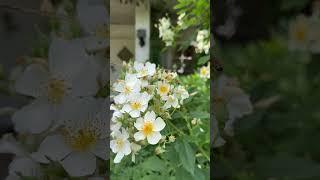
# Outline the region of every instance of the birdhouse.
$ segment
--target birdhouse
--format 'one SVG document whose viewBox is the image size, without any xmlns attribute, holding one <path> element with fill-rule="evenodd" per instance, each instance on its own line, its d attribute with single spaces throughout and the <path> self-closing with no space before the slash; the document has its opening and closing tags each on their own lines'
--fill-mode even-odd
<svg viewBox="0 0 320 180">
<path fill-rule="evenodd" d="M 143 62 L 149 60 L 150 52 L 150 0 L 110 0 L 110 56 L 111 75 L 116 77 L 124 61 L 133 60 Z"/>
</svg>

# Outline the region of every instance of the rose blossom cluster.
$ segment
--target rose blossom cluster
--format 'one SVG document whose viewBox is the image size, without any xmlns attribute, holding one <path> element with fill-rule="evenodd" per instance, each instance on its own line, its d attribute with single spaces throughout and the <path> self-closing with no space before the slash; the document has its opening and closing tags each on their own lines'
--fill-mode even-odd
<svg viewBox="0 0 320 180">
<path fill-rule="evenodd" d="M 166 121 L 171 118 L 171 113 L 183 105 L 183 101 L 189 97 L 189 94 L 185 88 L 178 83 L 177 74 L 173 72 L 169 72 L 159 68 L 156 68 L 156 65 L 148 62 L 146 63 L 135 62 L 133 63 L 124 64 L 124 70 L 122 75 L 118 81 L 114 83 L 112 89 L 116 93 L 113 98 L 114 102 L 110 107 L 113 112 L 111 124 L 111 134 L 112 138 L 110 145 L 112 152 L 116 154 L 114 161 L 114 163 L 119 163 L 125 155 L 132 154 L 132 158 L 141 148 L 141 144 L 148 144 L 153 145 L 158 144 L 162 137 L 161 131 L 163 131 L 166 126 Z"/>
</svg>

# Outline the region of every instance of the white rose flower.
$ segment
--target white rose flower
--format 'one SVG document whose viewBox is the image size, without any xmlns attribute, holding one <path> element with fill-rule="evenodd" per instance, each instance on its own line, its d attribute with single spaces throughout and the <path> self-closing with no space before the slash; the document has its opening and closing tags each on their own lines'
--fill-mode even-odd
<svg viewBox="0 0 320 180">
<path fill-rule="evenodd" d="M 154 75 L 156 71 L 156 67 L 155 64 L 153 64 L 149 62 L 145 63 L 145 64 L 135 61 L 134 64 L 134 68 L 137 72 L 137 77 L 139 78 L 147 76 L 152 76 Z"/>
<path fill-rule="evenodd" d="M 135 143 L 131 143 L 132 157 L 132 162 L 135 162 L 135 156 L 141 148 L 141 146 Z"/>
<path fill-rule="evenodd" d="M 217 83 L 218 81 L 217 90 L 217 95 L 214 99 L 222 100 L 225 104 L 226 102 L 227 110 L 228 108 L 229 119 L 226 123 L 225 128 L 226 133 L 230 135 L 233 135 L 233 125 L 236 119 L 240 118 L 245 115 L 252 113 L 253 109 L 252 104 L 250 100 L 250 97 L 241 89 L 237 86 L 237 84 L 234 79 L 228 77 L 224 75 L 222 75 L 218 78 Z"/>
<path fill-rule="evenodd" d="M 97 72 L 97 65 L 85 51 L 82 40 L 78 39 L 69 41 L 60 39 L 53 39 L 49 51 L 49 56 L 48 69 L 38 64 L 33 64 L 27 67 L 21 76 L 16 81 L 15 88 L 17 92 L 22 94 L 36 98 L 32 103 L 24 107 L 13 115 L 12 120 L 15 126 L 15 130 L 19 132 L 40 133 L 49 128 L 52 123 L 58 120 L 60 115 L 63 116 L 60 112 L 61 105 L 65 103 L 65 101 L 72 101 L 72 99 L 79 97 L 86 97 L 95 95 L 98 89 L 98 86 L 96 82 Z"/>
<path fill-rule="evenodd" d="M 119 163 L 125 155 L 129 155 L 131 152 L 130 142 L 128 140 L 129 136 L 127 131 L 123 128 L 122 127 L 122 132 L 118 131 L 115 134 L 115 139 L 110 142 L 110 146 L 113 152 L 117 154 L 114 160 L 114 163 Z"/>
<path fill-rule="evenodd" d="M 165 109 L 169 109 L 171 107 L 175 108 L 179 108 L 180 106 L 178 100 L 178 98 L 174 95 L 167 95 L 169 96 L 164 96 L 163 99 L 164 100 L 166 101 L 163 107 Z"/>
<path fill-rule="evenodd" d="M 204 66 L 200 68 L 200 77 L 203 78 L 210 79 L 210 64 L 206 65 L 208 66 Z"/>
<path fill-rule="evenodd" d="M 94 99 L 82 99 L 76 102 L 74 101 L 64 107 L 65 121 L 61 123 L 60 129 L 56 132 L 46 137 L 40 145 L 38 151 L 32 154 L 33 158 L 42 163 L 50 163 L 49 159 L 51 160 L 60 162 L 63 167 L 70 176 L 79 177 L 93 174 L 96 169 L 96 157 L 106 160 L 108 155 L 107 153 L 107 138 L 108 136 L 107 115 L 105 103 Z"/>
<path fill-rule="evenodd" d="M 127 98 L 133 94 L 139 93 L 141 89 L 141 82 L 137 77 L 135 74 L 128 74 L 125 76 L 125 80 L 120 80 L 117 82 L 113 84 L 113 86 L 114 90 L 120 93 L 120 94 L 115 97 L 115 99 L 114 99 L 117 104 L 123 104 L 129 99 Z"/>
<path fill-rule="evenodd" d="M 289 28 L 289 49 L 294 50 L 306 50 L 309 48 L 310 32 L 310 19 L 303 15 L 299 15 L 301 16 L 297 16 L 295 20 L 290 23 Z"/>
<path fill-rule="evenodd" d="M 134 137 L 136 141 L 145 140 L 143 139 L 147 138 L 148 143 L 153 145 L 158 143 L 162 137 L 162 136 L 160 133 L 161 130 L 164 129 L 165 125 L 166 125 L 164 121 L 163 121 L 161 117 L 156 118 L 156 114 L 152 111 L 150 111 L 145 114 L 144 118 L 138 118 L 134 125 L 139 131 L 134 134 Z"/>
<path fill-rule="evenodd" d="M 140 93 L 134 94 L 129 97 L 128 98 L 128 104 L 125 104 L 122 109 L 122 111 L 129 113 L 131 117 L 135 118 L 140 117 L 140 113 L 145 111 L 147 109 L 149 100 L 150 100 L 150 95 L 147 94 L 149 93 L 144 92 L 142 93 Z"/>
<path fill-rule="evenodd" d="M 171 23 L 169 18 L 164 17 L 159 20 L 159 24 L 157 26 L 159 30 L 159 37 L 165 42 L 166 46 L 171 46 L 173 43 L 174 39 L 174 35 L 175 35 L 172 29 L 171 28 Z"/>
<path fill-rule="evenodd" d="M 163 82 L 160 81 L 158 84 L 157 90 L 158 94 L 162 97 L 167 96 L 171 89 L 171 88 L 170 84 Z"/>
<path fill-rule="evenodd" d="M 180 100 L 180 104 L 183 104 L 183 101 L 188 98 L 189 98 L 189 94 L 187 90 L 182 86 L 181 85 L 179 86 L 174 89 L 174 92 L 175 96 L 179 98 Z"/>
<path fill-rule="evenodd" d="M 209 54 L 210 46 L 210 32 L 207 30 L 200 30 L 197 35 L 196 40 L 197 41 L 192 43 L 196 48 L 196 52 L 199 53 L 205 52 L 205 54 Z"/>
</svg>

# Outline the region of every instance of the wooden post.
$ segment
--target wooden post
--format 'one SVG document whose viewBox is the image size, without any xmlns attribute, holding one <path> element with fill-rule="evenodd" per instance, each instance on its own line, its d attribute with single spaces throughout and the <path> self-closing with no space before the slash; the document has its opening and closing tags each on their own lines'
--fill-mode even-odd
<svg viewBox="0 0 320 180">
<path fill-rule="evenodd" d="M 142 1 L 135 9 L 135 60 L 137 61 L 144 62 L 149 60 L 150 58 L 150 0 L 145 0 L 142 4 Z"/>
</svg>

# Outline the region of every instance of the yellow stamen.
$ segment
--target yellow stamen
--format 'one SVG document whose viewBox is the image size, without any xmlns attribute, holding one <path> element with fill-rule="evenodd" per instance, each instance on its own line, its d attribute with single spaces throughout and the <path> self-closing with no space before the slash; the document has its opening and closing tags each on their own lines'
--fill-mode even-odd
<svg viewBox="0 0 320 180">
<path fill-rule="evenodd" d="M 48 83 L 47 88 L 48 97 L 49 101 L 55 104 L 61 103 L 62 100 L 65 94 L 66 90 L 65 82 L 62 80 L 54 79 L 50 79 Z"/>
<path fill-rule="evenodd" d="M 152 122 L 146 122 L 143 127 L 142 131 L 145 136 L 147 136 L 151 134 L 152 134 L 154 127 Z"/>
<path fill-rule="evenodd" d="M 133 102 L 132 104 L 131 102 L 131 108 L 134 110 L 139 110 L 141 107 L 142 106 L 141 103 L 137 102 Z"/>
</svg>

